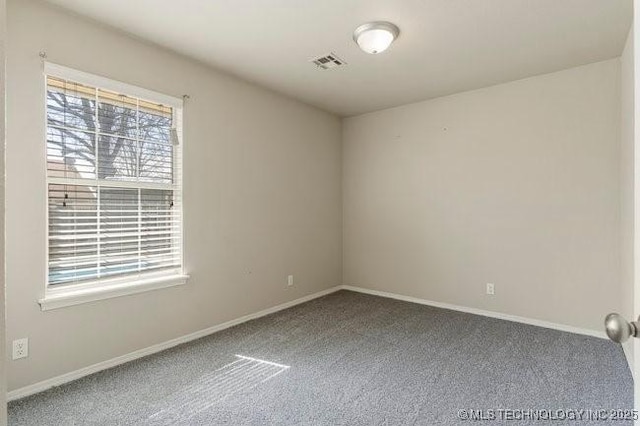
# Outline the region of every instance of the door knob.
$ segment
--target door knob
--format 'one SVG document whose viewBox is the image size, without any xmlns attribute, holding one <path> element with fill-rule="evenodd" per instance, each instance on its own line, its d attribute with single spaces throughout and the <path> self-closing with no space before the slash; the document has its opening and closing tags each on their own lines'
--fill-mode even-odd
<svg viewBox="0 0 640 426">
<path fill-rule="evenodd" d="M 623 316 L 616 313 L 609 313 L 605 319 L 605 327 L 608 337 L 613 341 L 619 343 L 625 342 L 627 340 L 632 336 L 637 338 L 639 335 L 640 323 L 637 321 L 629 323 Z"/>
</svg>

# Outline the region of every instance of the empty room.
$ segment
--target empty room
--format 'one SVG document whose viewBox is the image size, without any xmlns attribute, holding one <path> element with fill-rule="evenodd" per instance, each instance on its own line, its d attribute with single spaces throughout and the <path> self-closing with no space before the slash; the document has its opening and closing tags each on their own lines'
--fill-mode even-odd
<svg viewBox="0 0 640 426">
<path fill-rule="evenodd" d="M 321 425 L 636 424 L 640 406 L 640 295 L 640 157 L 640 28 L 639 0 L 0 0 L 0 246 L 0 425 Z"/>
</svg>

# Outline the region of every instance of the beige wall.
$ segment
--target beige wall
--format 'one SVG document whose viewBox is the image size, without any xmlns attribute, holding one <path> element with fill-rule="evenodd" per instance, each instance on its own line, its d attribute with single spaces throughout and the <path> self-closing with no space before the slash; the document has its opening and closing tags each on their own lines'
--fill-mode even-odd
<svg viewBox="0 0 640 426">
<path fill-rule="evenodd" d="M 624 126 L 631 124 L 633 128 L 633 139 L 634 151 L 633 155 L 634 171 L 634 241 L 634 272 L 632 293 L 633 297 L 633 312 L 632 319 L 637 320 L 640 313 L 640 277 L 637 272 L 637 267 L 640 263 L 640 233 L 638 227 L 640 211 L 640 199 L 637 195 L 640 188 L 640 149 L 637 148 L 640 134 L 640 120 L 636 119 L 636 105 L 640 105 L 640 85 L 635 83 L 640 80 L 640 32 L 636 28 L 636 23 L 640 21 L 640 0 L 634 0 L 634 5 L 632 29 L 623 54 L 626 58 L 626 73 L 632 72 L 633 89 L 633 120 Z M 640 370 L 640 339 L 633 339 L 633 361 L 632 370 L 634 374 L 634 393 L 635 407 L 640 407 L 640 381 L 637 374 Z M 628 84 L 621 86 L 626 90 L 630 89 Z M 629 289 L 626 294 L 628 297 Z"/>
<path fill-rule="evenodd" d="M 5 203 L 5 124 L 5 57 L 6 35 L 6 0 L 0 0 L 0 207 L 0 247 L 0 354 L 5 353 L 5 338 L 6 334 L 5 317 L 5 237 L 5 231 L 4 222 L 5 211 L 4 207 Z M 5 365 L 6 361 L 4 357 L 0 357 L 0 425 L 5 425 L 7 421 L 6 414 L 6 370 Z"/>
<path fill-rule="evenodd" d="M 342 267 L 341 152 L 341 123 L 337 117 L 217 72 L 172 53 L 125 36 L 107 28 L 32 0 L 10 0 L 8 6 L 8 121 L 7 154 L 11 161 L 7 166 L 7 284 L 8 341 L 21 337 L 30 337 L 30 357 L 9 363 L 9 386 L 11 390 L 161 342 L 340 284 Z M 43 294 L 46 271 L 45 244 L 45 182 L 43 86 L 42 69 L 38 51 L 44 50 L 53 62 L 176 96 L 191 94 L 184 111 L 184 193 L 186 270 L 192 276 L 188 285 L 41 313 L 36 300 Z M 295 287 L 286 289 L 286 275 L 295 275 Z"/>
<path fill-rule="evenodd" d="M 604 314 L 621 309 L 620 262 L 620 130 L 619 59 L 615 59 L 568 70 L 346 119 L 343 125 L 344 283 L 373 289 L 602 331 Z M 485 296 L 485 283 L 495 283 L 496 296 Z"/>
<path fill-rule="evenodd" d="M 621 80 L 620 88 L 621 100 L 621 153 L 620 157 L 621 185 L 621 256 L 622 314 L 630 321 L 635 319 L 633 307 L 635 270 L 634 261 L 634 218 L 635 188 L 634 184 L 635 176 L 635 165 L 634 158 L 635 152 L 634 125 L 634 55 L 633 30 L 631 30 L 627 39 L 624 50 L 620 58 Z M 634 344 L 633 339 L 624 344 L 625 351 L 629 360 L 633 360 L 633 348 Z M 633 371 L 633 362 L 630 362 L 630 366 Z"/>
</svg>

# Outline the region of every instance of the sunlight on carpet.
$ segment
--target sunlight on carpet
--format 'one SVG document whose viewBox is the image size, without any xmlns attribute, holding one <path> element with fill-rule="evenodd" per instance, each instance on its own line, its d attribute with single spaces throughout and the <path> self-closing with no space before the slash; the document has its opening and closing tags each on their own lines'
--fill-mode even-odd
<svg viewBox="0 0 640 426">
<path fill-rule="evenodd" d="M 206 410 L 229 396 L 247 391 L 269 380 L 290 368 L 289 366 L 241 355 L 234 355 L 237 359 L 212 372 L 201 377 L 189 385 L 171 394 L 161 405 L 172 408 L 159 411 L 148 417 L 152 424 L 162 425 L 183 422 L 192 416 Z"/>
</svg>

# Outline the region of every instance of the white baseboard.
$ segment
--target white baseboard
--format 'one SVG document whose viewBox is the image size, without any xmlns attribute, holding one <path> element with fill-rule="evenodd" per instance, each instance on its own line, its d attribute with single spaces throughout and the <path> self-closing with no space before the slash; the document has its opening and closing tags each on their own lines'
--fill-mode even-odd
<svg viewBox="0 0 640 426">
<path fill-rule="evenodd" d="M 415 303 L 462 312 L 558 330 L 601 338 L 606 338 L 606 334 L 603 332 L 506 314 L 434 301 L 347 285 L 340 285 L 257 312 L 183 336 L 86 367 L 8 392 L 7 396 L 8 402 L 41 392 L 50 388 L 61 385 L 94 373 L 114 367 L 133 360 L 159 352 L 184 343 L 195 340 L 242 323 L 268 315 L 323 296 L 330 294 L 339 290 L 346 290 Z M 628 354 L 624 352 L 628 359 Z"/>
<path fill-rule="evenodd" d="M 600 338 L 607 339 L 605 331 L 599 331 L 560 324 L 534 319 L 480 309 L 422 299 L 393 293 L 375 290 L 355 286 L 343 285 L 339 288 L 341 289 L 400 300 L 415 303 L 446 309 L 510 321 L 532 325 L 556 330 L 584 335 Z"/>
<path fill-rule="evenodd" d="M 325 290 L 248 315 L 183 336 L 98 363 L 11 391 L 7 393 L 7 400 L 12 401 L 44 391 L 50 388 L 70 382 L 91 374 L 117 366 L 133 360 L 147 356 L 170 348 L 187 342 L 195 340 L 242 323 L 268 315 L 329 294 L 340 290 L 342 286 L 336 286 Z"/>
</svg>

